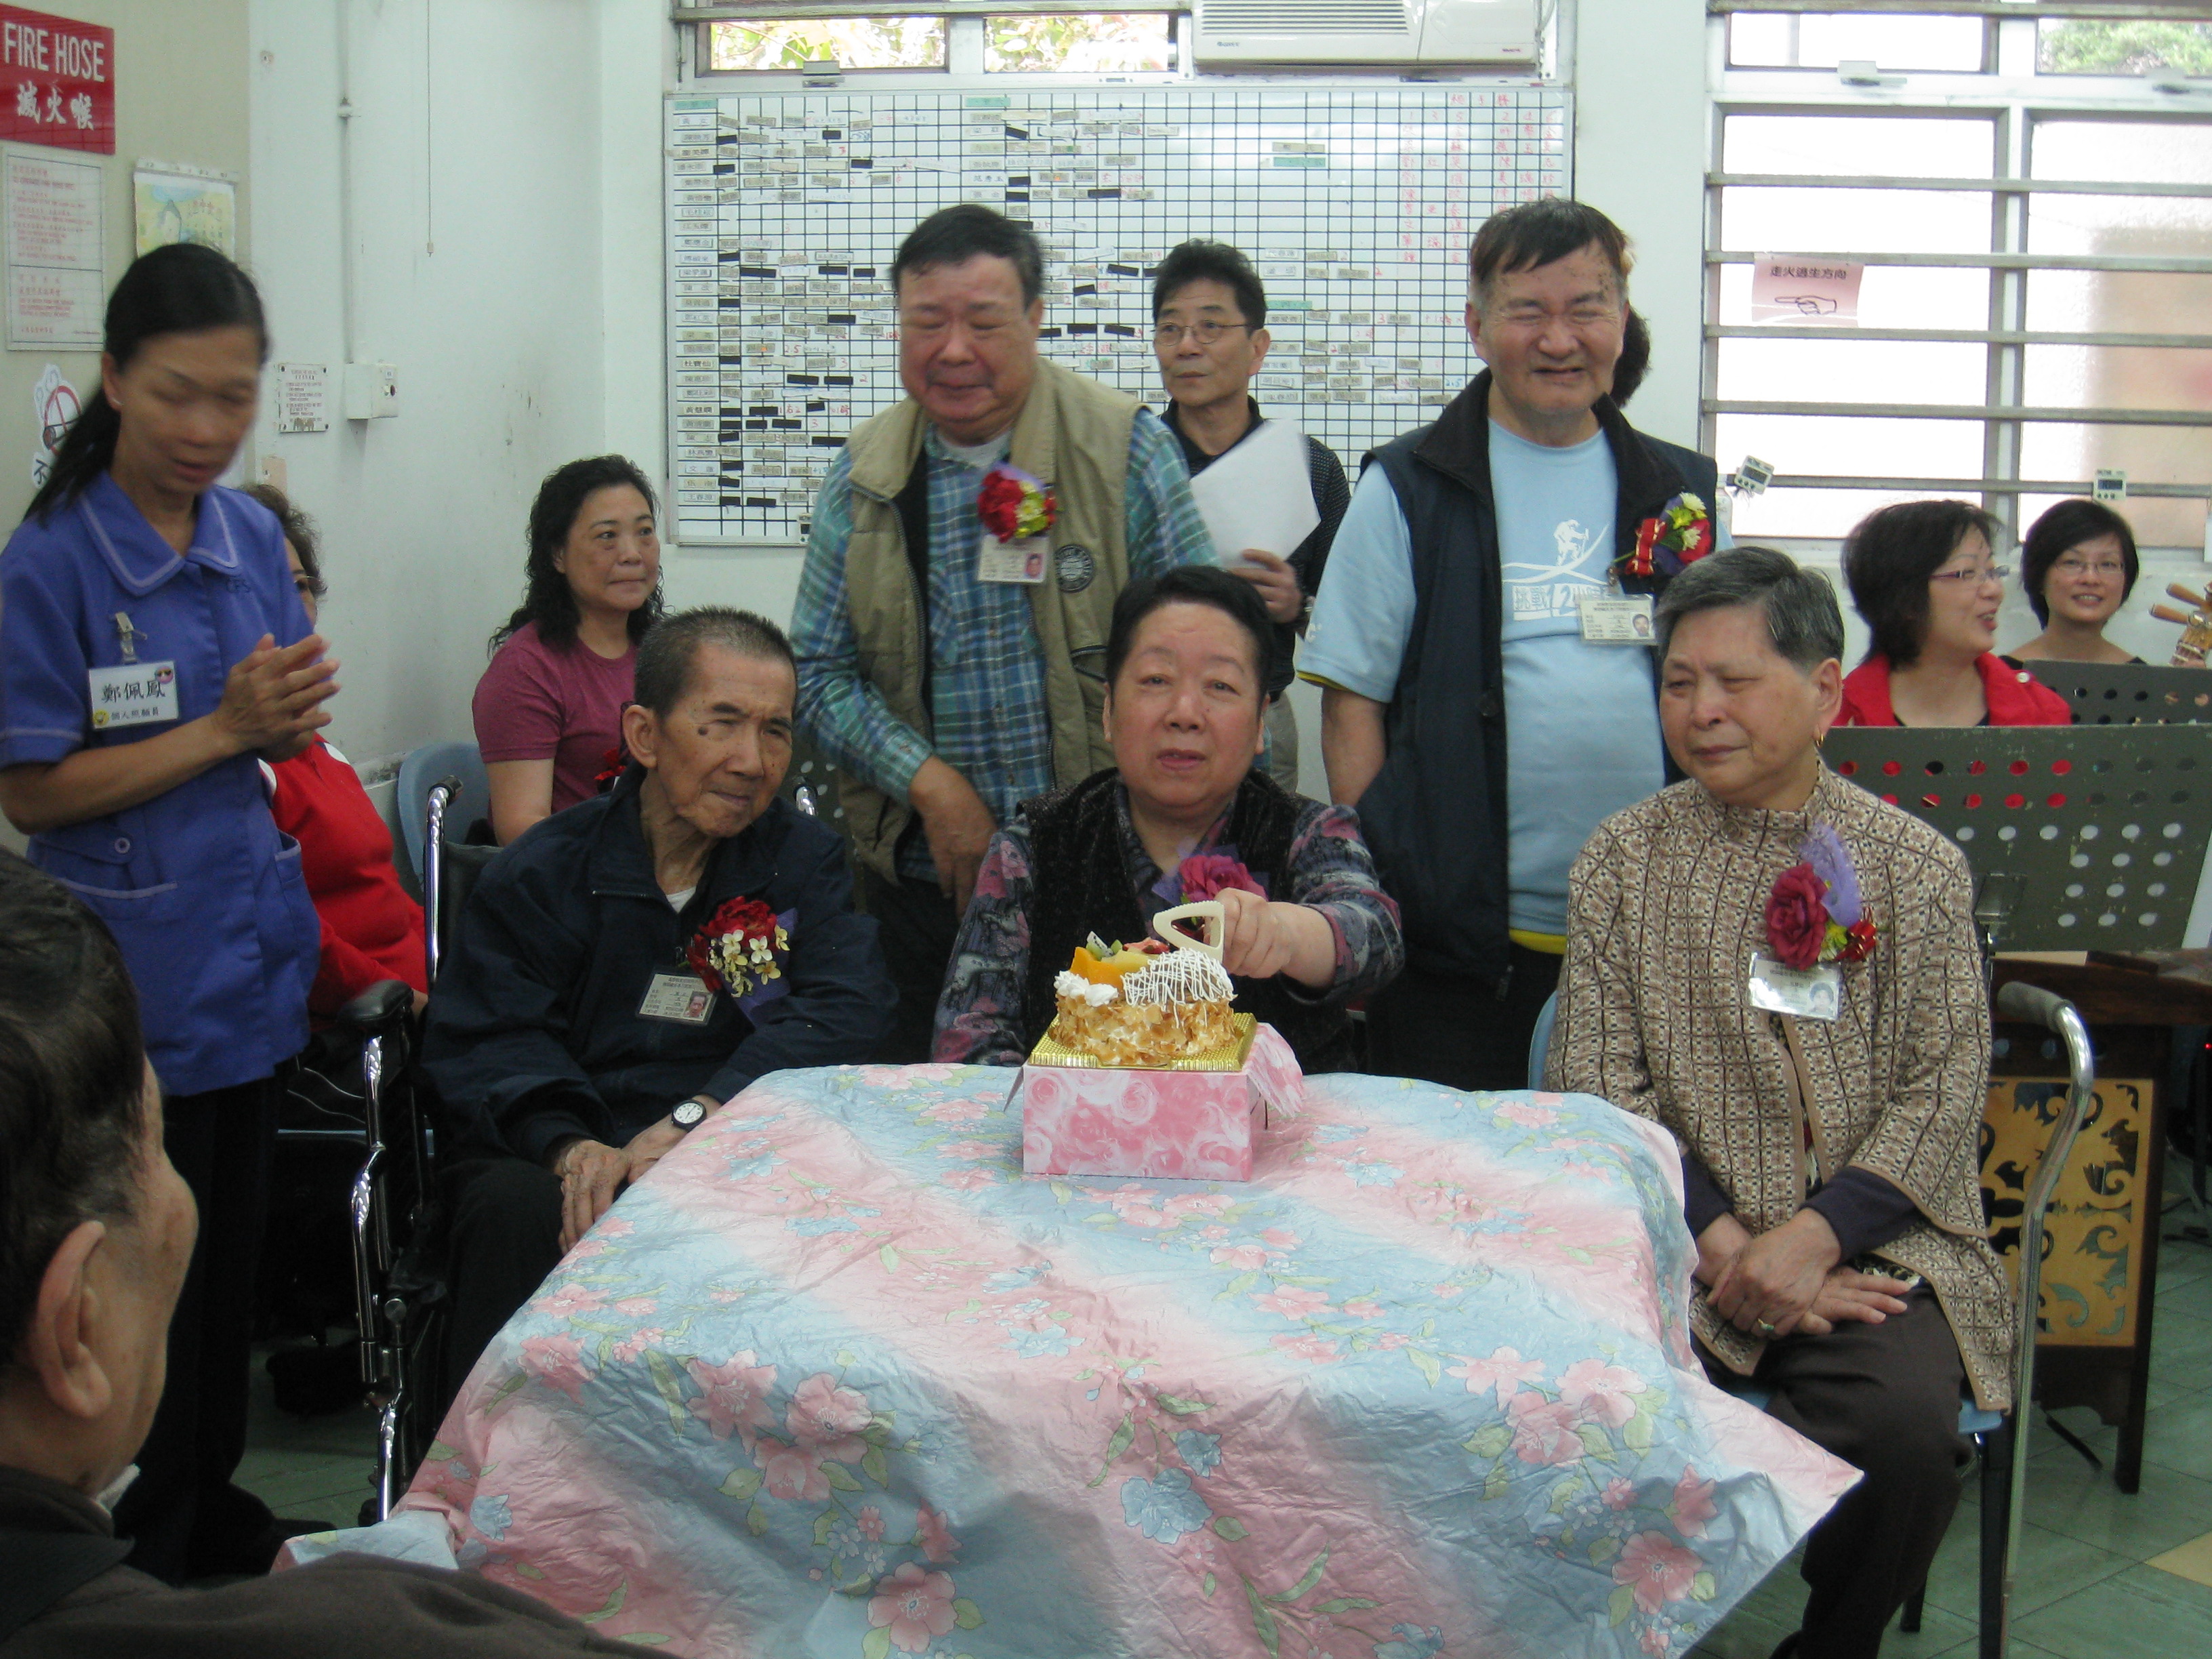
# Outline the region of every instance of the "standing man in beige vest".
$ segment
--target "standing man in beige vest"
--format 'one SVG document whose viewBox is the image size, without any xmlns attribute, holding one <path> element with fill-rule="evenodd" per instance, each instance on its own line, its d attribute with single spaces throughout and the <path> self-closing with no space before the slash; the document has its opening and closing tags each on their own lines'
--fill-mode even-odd
<svg viewBox="0 0 2212 1659">
<path fill-rule="evenodd" d="M 974 204 L 937 212 L 906 237 L 891 267 L 906 399 L 857 428 L 830 473 L 816 506 L 792 630 L 799 665 L 798 719 L 809 737 L 840 768 L 849 835 L 900 998 L 892 1034 L 880 1057 L 898 1063 L 927 1060 L 937 996 L 989 836 L 1022 802 L 1115 763 L 1103 732 L 1103 659 L 1114 600 L 1129 582 L 1176 565 L 1215 559 L 1173 436 L 1134 399 L 1039 358 L 1043 258 L 1030 228 Z"/>
</svg>

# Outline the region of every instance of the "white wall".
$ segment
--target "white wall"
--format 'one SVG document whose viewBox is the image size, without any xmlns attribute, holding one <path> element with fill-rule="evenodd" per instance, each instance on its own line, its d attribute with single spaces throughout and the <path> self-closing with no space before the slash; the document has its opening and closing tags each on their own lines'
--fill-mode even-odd
<svg viewBox="0 0 2212 1659">
<path fill-rule="evenodd" d="M 659 471 L 658 118 L 665 9 L 653 0 L 252 0 L 251 83 L 254 270 L 270 307 L 276 358 L 343 362 L 346 242 L 340 226 L 341 72 L 350 96 L 355 356 L 398 365 L 401 415 L 368 423 L 335 418 L 325 434 L 276 435 L 273 406 L 264 410 L 256 448 L 283 461 L 289 493 L 320 525 L 330 592 L 323 625 L 344 666 L 332 736 L 366 767 L 428 740 L 470 736 L 469 696 L 485 660 L 484 638 L 520 597 L 526 507 L 542 475 L 568 459 L 619 447 Z"/>
</svg>

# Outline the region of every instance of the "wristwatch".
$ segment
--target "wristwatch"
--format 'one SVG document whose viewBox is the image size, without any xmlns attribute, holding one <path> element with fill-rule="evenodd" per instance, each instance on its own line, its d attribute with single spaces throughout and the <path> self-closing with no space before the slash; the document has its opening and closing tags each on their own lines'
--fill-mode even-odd
<svg viewBox="0 0 2212 1659">
<path fill-rule="evenodd" d="M 689 1098 L 676 1104 L 670 1114 L 672 1121 L 681 1131 L 688 1133 L 703 1121 L 708 1113 L 706 1106 L 696 1098 Z"/>
</svg>

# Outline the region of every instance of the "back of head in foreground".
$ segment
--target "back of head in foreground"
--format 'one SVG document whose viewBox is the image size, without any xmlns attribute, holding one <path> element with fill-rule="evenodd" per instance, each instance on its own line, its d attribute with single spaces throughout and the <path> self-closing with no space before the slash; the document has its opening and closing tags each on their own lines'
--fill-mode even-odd
<svg viewBox="0 0 2212 1659">
<path fill-rule="evenodd" d="M 143 1441 L 163 1384 L 167 1327 L 191 1253 L 197 1220 L 190 1194 L 162 1152 L 157 1092 L 143 1053 L 136 994 L 113 939 L 64 888 L 12 854 L 0 852 L 0 1468 L 28 1470 L 93 1496 L 113 1483 Z"/>
</svg>

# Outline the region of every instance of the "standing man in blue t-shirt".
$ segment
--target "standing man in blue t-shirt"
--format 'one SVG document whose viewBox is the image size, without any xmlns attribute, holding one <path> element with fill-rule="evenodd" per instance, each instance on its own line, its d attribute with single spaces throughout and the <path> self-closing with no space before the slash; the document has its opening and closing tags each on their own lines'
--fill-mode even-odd
<svg viewBox="0 0 2212 1659">
<path fill-rule="evenodd" d="M 1650 648 L 1650 603 L 1671 574 L 1714 546 L 1712 460 L 1634 431 L 1612 396 L 1638 323 L 1627 307 L 1628 242 L 1618 226 L 1587 205 L 1549 198 L 1498 214 L 1483 225 L 1470 252 L 1469 335 L 1487 368 L 1432 424 L 1403 434 L 1368 458 L 1317 598 L 1300 673 L 1324 687 L 1323 753 L 1334 799 L 1356 805 L 1385 887 L 1401 902 L 1409 950 L 1407 971 L 1369 1008 L 1371 1068 L 1466 1088 L 1521 1087 L 1534 1025 L 1559 975 L 1569 866 L 1599 821 L 1662 787 L 1665 775 Z"/>
</svg>

